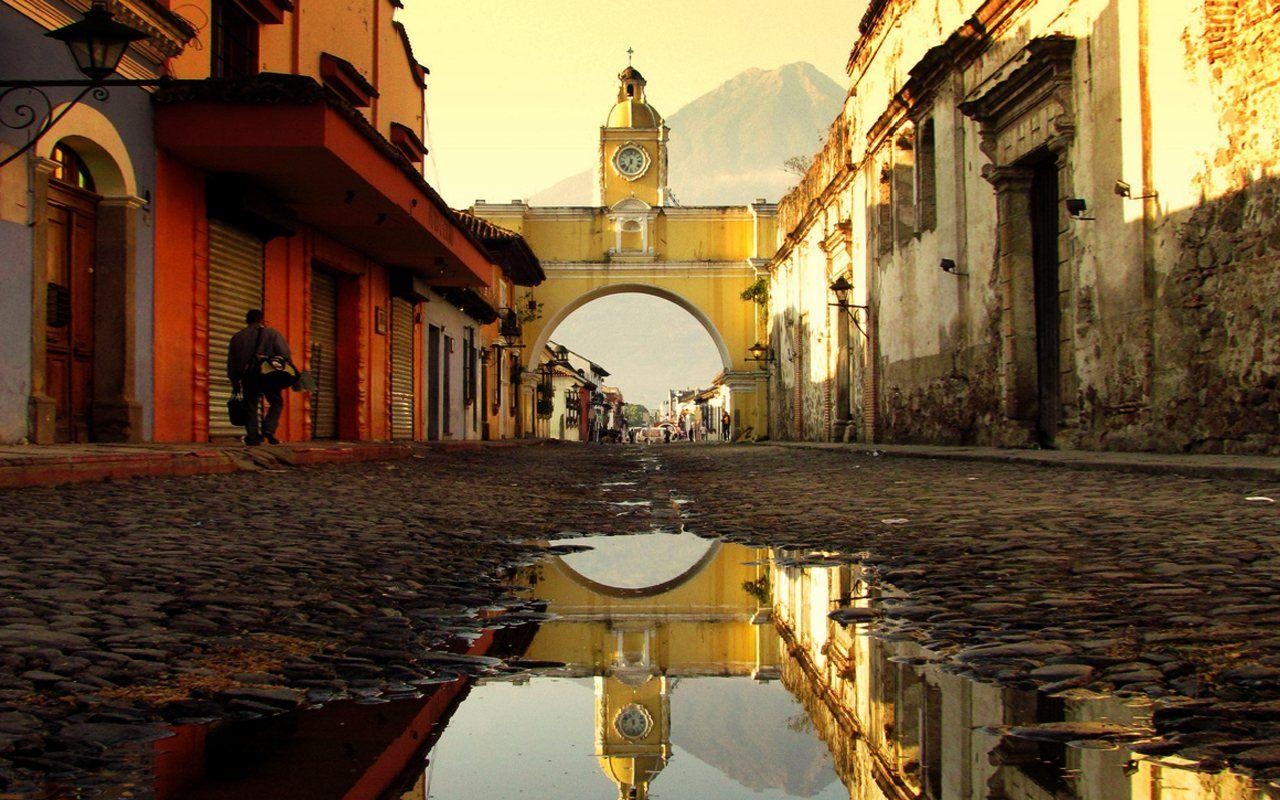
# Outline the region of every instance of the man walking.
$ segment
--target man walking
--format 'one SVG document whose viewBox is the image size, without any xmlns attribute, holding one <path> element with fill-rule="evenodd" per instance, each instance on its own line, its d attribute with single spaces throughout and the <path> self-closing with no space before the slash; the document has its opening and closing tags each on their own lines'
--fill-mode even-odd
<svg viewBox="0 0 1280 800">
<path fill-rule="evenodd" d="M 279 444 L 275 435 L 283 407 L 282 386 L 264 381 L 256 368 L 262 361 L 277 355 L 292 363 L 290 350 L 282 334 L 265 324 L 263 310 L 251 309 L 245 316 L 246 327 L 232 336 L 228 347 L 227 372 L 235 392 L 242 392 L 247 411 L 245 445 L 260 445 L 264 438 L 271 444 Z M 268 409 L 259 431 L 258 411 L 261 397 L 267 399 Z"/>
</svg>

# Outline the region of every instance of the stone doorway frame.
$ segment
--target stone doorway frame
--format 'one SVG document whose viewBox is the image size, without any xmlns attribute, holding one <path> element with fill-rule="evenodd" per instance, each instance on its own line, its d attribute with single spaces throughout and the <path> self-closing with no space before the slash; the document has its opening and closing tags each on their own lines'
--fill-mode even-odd
<svg viewBox="0 0 1280 800">
<path fill-rule="evenodd" d="M 1058 169 L 1058 193 L 1067 197 L 1073 184 L 1070 151 L 1076 132 L 1073 74 L 1076 39 L 1061 34 L 1034 39 L 1026 45 L 1024 62 L 999 82 L 983 87 L 959 107 L 963 114 L 980 123 L 981 150 L 990 160 L 981 173 L 995 188 L 997 217 L 997 273 L 1000 332 L 1000 391 L 1004 416 L 1024 429 L 1029 442 L 1036 438 L 1039 414 L 1031 186 L 1035 163 L 1051 158 Z M 1062 299 L 1074 297 L 1075 280 L 1064 209 L 1059 203 L 1058 243 L 1060 316 L 1059 331 L 1059 430 L 1074 422 L 1073 403 L 1064 400 L 1077 394 L 1073 338 L 1074 324 L 1073 304 Z"/>
</svg>

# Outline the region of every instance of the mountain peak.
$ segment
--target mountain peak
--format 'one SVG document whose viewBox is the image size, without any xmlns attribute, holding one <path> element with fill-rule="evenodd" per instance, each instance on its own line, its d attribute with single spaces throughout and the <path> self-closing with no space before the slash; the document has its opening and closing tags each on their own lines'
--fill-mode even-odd
<svg viewBox="0 0 1280 800">
<path fill-rule="evenodd" d="M 794 62 L 769 70 L 756 67 L 746 69 L 667 117 L 671 131 L 669 181 L 673 193 L 683 205 L 724 205 L 748 203 L 763 196 L 777 201 L 795 182 L 795 176 L 783 170 L 783 162 L 795 155 L 809 156 L 818 149 L 820 139 L 842 106 L 846 92 L 833 80 L 808 62 Z M 530 198 L 533 205 L 583 205 L 592 202 L 590 169 Z"/>
</svg>

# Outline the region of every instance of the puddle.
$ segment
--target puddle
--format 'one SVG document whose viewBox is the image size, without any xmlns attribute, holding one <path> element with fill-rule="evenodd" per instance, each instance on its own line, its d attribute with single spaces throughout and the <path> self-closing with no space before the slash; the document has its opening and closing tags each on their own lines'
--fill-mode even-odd
<svg viewBox="0 0 1280 800">
<path fill-rule="evenodd" d="M 1260 800 L 1279 796 L 1273 787 L 1231 772 L 1198 770 L 1186 759 L 1140 755 L 1150 724 L 1150 706 L 1069 694 L 1053 696 L 983 684 L 951 671 L 912 642 L 877 636 L 875 614 L 846 613 L 844 625 L 827 617 L 832 610 L 863 606 L 887 592 L 862 580 L 857 566 L 839 553 L 771 551 L 679 533 L 557 539 L 547 558 L 505 576 L 523 605 L 492 619 L 481 636 L 429 657 L 456 672 L 454 679 L 409 686 L 399 699 L 376 698 L 243 722 L 176 726 L 171 737 L 146 744 L 145 775 L 101 793 L 61 794 L 65 797 L 144 797 L 159 800 L 327 800 L 465 800 L 495 797 L 554 798 L 756 798 L 1001 800 Z"/>
</svg>

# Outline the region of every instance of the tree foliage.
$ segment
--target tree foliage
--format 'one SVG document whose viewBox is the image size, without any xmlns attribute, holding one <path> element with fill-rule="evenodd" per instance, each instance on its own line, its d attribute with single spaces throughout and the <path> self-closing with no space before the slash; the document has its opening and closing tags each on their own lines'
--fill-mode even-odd
<svg viewBox="0 0 1280 800">
<path fill-rule="evenodd" d="M 783 163 L 783 170 L 796 176 L 803 177 L 807 172 L 812 160 L 809 156 L 796 155 L 786 159 Z"/>
<path fill-rule="evenodd" d="M 649 410 L 644 406 L 639 404 L 625 403 L 623 407 L 623 415 L 626 422 L 629 427 L 643 426 L 648 424 L 649 414 Z"/>
</svg>

